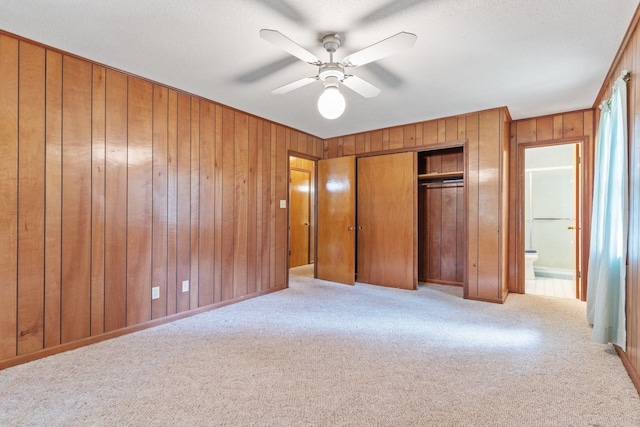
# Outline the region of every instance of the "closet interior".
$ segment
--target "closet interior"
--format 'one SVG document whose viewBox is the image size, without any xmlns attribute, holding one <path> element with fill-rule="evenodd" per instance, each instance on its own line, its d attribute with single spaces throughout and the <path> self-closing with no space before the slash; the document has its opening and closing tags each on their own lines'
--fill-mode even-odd
<svg viewBox="0 0 640 427">
<path fill-rule="evenodd" d="M 418 187 L 418 281 L 424 282 L 463 286 L 465 278 L 466 253 L 465 188 L 465 158 L 464 145 L 419 152 L 417 157 Z"/>
</svg>

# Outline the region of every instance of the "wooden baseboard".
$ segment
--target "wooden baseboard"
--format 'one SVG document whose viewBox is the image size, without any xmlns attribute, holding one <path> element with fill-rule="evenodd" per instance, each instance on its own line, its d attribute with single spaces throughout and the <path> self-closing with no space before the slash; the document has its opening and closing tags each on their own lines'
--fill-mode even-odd
<svg viewBox="0 0 640 427">
<path fill-rule="evenodd" d="M 628 358 L 625 351 L 624 351 L 618 346 L 614 344 L 614 347 L 630 377 L 638 393 L 640 394 L 640 376 L 637 371 Z"/>
<path fill-rule="evenodd" d="M 192 310 L 174 314 L 135 325 L 93 336 L 47 348 L 23 355 L 16 356 L 5 360 L 0 361 L 0 370 L 26 363 L 60 353 L 117 337 L 189 317 L 219 308 L 235 303 L 267 294 L 285 289 L 288 286 L 282 286 L 261 291 L 248 295 L 217 303 L 197 308 Z"/>
</svg>

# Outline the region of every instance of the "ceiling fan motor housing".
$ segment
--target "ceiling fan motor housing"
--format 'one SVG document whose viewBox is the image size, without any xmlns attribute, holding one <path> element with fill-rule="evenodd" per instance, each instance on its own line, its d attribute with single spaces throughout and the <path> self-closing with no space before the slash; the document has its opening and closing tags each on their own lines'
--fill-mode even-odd
<svg viewBox="0 0 640 427">
<path fill-rule="evenodd" d="M 327 52 L 332 53 L 336 52 L 341 45 L 341 41 L 339 35 L 337 34 L 329 34 L 325 36 L 322 39 L 323 46 Z"/>
<path fill-rule="evenodd" d="M 319 79 L 323 81 L 326 87 L 333 86 L 337 87 L 339 82 L 344 81 L 344 67 L 339 63 L 327 63 L 320 66 L 319 73 Z"/>
</svg>

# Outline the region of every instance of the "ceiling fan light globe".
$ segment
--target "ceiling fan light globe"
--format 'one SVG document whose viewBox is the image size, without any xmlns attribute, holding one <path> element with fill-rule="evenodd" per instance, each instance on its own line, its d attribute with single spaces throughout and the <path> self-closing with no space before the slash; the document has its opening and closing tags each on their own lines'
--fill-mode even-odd
<svg viewBox="0 0 640 427">
<path fill-rule="evenodd" d="M 323 117 L 330 120 L 336 119 L 342 115 L 345 109 L 346 105 L 344 96 L 340 92 L 337 87 L 330 86 L 325 89 L 318 99 L 318 110 Z"/>
</svg>

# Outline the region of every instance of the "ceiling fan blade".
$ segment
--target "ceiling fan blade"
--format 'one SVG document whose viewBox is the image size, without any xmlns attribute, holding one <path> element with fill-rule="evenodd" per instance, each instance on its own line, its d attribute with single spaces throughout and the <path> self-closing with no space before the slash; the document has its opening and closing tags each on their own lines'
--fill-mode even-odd
<svg viewBox="0 0 640 427">
<path fill-rule="evenodd" d="M 285 0 L 257 0 L 257 2 L 261 3 L 267 7 L 271 8 L 272 10 L 289 19 L 293 22 L 299 25 L 304 26 L 308 24 L 308 21 L 302 13 L 295 7 Z"/>
<path fill-rule="evenodd" d="M 315 65 L 319 65 L 323 62 L 314 55 L 276 30 L 264 29 L 260 29 L 260 37 L 307 63 Z"/>
<path fill-rule="evenodd" d="M 307 77 L 293 82 L 277 88 L 272 90 L 271 93 L 276 94 L 284 94 L 312 83 L 317 80 L 317 76 L 310 76 L 312 77 Z"/>
<path fill-rule="evenodd" d="M 364 80 L 356 76 L 352 75 L 347 75 L 343 81 L 343 84 L 355 92 L 366 98 L 371 98 L 376 96 L 380 93 L 380 89 Z"/>
<path fill-rule="evenodd" d="M 242 83 L 253 83 L 258 81 L 295 63 L 298 63 L 298 59 L 292 56 L 285 56 L 285 57 L 262 66 L 258 68 L 247 72 L 237 77 L 235 80 Z"/>
<path fill-rule="evenodd" d="M 343 62 L 346 67 L 358 67 L 396 53 L 401 50 L 413 47 L 417 39 L 417 35 L 407 32 L 401 32 L 352 54 L 346 57 Z"/>
<path fill-rule="evenodd" d="M 423 0 L 390 0 L 390 1 L 369 13 L 358 20 L 358 24 L 365 25 L 373 24 L 383 19 L 389 19 L 390 16 L 404 11 L 425 2 Z"/>
</svg>

